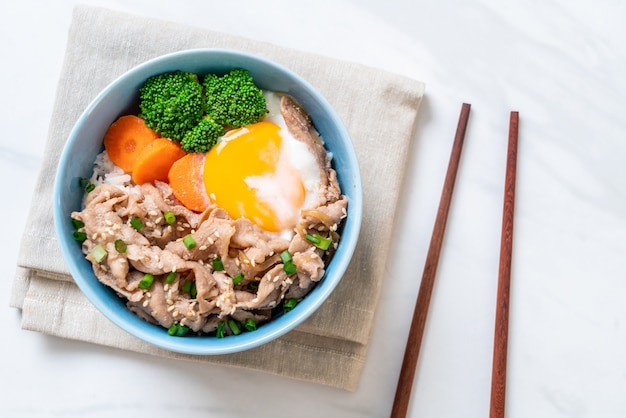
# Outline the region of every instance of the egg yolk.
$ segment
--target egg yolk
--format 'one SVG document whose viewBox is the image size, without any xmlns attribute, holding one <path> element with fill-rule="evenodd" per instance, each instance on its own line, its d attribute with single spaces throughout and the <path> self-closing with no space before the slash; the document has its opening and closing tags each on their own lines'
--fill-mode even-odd
<svg viewBox="0 0 626 418">
<path fill-rule="evenodd" d="M 300 175 L 296 169 L 292 167 L 283 148 L 283 140 L 280 127 L 272 122 L 262 121 L 227 133 L 207 154 L 204 169 L 204 181 L 207 193 L 211 199 L 234 219 L 245 217 L 267 231 L 280 232 L 293 228 L 298 220 L 299 212 L 305 200 L 305 189 Z"/>
</svg>

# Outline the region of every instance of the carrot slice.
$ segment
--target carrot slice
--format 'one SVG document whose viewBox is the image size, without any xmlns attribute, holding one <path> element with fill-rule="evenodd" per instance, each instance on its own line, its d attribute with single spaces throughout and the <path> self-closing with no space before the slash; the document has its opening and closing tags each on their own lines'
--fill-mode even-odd
<svg viewBox="0 0 626 418">
<path fill-rule="evenodd" d="M 157 180 L 162 181 L 168 181 L 168 174 L 170 169 L 175 162 L 187 154 L 181 147 L 169 139 L 160 137 L 154 139 L 144 147 L 138 155 L 132 169 L 132 175 L 133 181 L 137 184 L 141 184 Z"/>
<path fill-rule="evenodd" d="M 201 153 L 189 153 L 175 162 L 172 166 L 168 175 L 169 183 L 174 195 L 184 206 L 193 211 L 200 212 L 204 211 L 210 204 L 210 200 L 206 192 L 204 184 L 204 172 L 205 154 Z"/>
<path fill-rule="evenodd" d="M 104 145 L 110 159 L 127 173 L 132 172 L 133 166 L 138 155 L 144 147 L 158 137 L 158 134 L 146 126 L 144 120 L 135 115 L 126 115 L 119 118 L 111 124 L 104 136 Z"/>
</svg>

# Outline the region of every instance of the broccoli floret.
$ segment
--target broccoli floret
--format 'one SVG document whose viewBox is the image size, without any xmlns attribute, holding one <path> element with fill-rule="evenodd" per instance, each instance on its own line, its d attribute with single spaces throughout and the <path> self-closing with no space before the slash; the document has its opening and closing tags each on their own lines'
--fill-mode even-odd
<svg viewBox="0 0 626 418">
<path fill-rule="evenodd" d="M 145 120 L 147 126 L 163 136 L 177 142 L 181 140 L 186 132 L 190 130 L 199 123 L 203 116 L 205 108 L 202 86 L 196 74 L 180 71 L 174 71 L 160 74 L 150 77 L 140 89 L 139 116 Z"/>
<path fill-rule="evenodd" d="M 204 79 L 203 85 L 205 89 L 206 103 L 206 113 L 212 117 L 216 122 L 230 128 L 237 128 L 260 121 L 268 111 L 265 99 L 260 88 L 255 85 L 249 71 L 244 69 L 235 69 L 222 76 L 211 74 L 207 75 Z"/>
<path fill-rule="evenodd" d="M 185 134 L 180 142 L 181 148 L 187 152 L 207 152 L 215 145 L 218 140 L 225 132 L 223 126 L 217 123 L 210 116 L 205 116 L 198 124 Z"/>
</svg>

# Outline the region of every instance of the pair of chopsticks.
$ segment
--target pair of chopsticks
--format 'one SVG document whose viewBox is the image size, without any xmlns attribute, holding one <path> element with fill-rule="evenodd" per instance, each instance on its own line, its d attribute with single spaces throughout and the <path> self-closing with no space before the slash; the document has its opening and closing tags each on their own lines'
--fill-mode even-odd
<svg viewBox="0 0 626 418">
<path fill-rule="evenodd" d="M 463 102 L 458 123 L 438 210 L 428 251 L 410 329 L 391 414 L 391 418 L 401 418 L 406 416 L 424 331 L 446 224 L 465 136 L 471 105 Z M 490 418 L 504 418 L 508 332 L 509 300 L 515 191 L 517 156 L 518 130 L 519 112 L 511 112 L 510 117 L 505 182 L 502 229 L 496 310 L 490 412 Z"/>
</svg>

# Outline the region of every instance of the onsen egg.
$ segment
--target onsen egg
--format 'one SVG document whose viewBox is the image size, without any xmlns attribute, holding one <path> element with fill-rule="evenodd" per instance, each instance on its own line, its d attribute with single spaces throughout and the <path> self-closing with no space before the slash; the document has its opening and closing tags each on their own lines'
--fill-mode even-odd
<svg viewBox="0 0 626 418">
<path fill-rule="evenodd" d="M 279 109 L 279 96 L 273 93 L 265 93 L 270 113 L 260 122 L 230 131 L 207 153 L 204 169 L 204 180 L 206 191 L 211 200 L 226 211 L 234 219 L 245 217 L 266 231 L 281 233 L 290 233 L 298 222 L 301 209 L 314 200 L 320 180 L 319 168 L 316 160 L 306 144 L 293 137 L 287 128 Z"/>
</svg>

